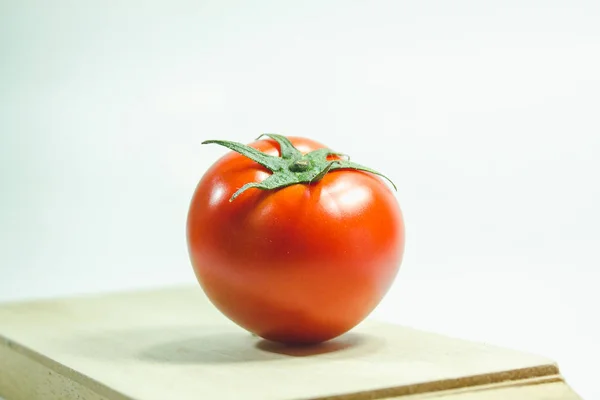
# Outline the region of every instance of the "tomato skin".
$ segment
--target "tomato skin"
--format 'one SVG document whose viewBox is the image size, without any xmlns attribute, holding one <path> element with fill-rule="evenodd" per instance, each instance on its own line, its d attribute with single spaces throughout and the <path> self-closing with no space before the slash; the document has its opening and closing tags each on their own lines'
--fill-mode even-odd
<svg viewBox="0 0 600 400">
<path fill-rule="evenodd" d="M 233 322 L 265 339 L 286 343 L 314 343 L 328 340 L 347 332 L 367 317 L 383 298 L 397 275 L 404 253 L 404 221 L 397 200 L 389 187 L 378 177 L 369 173 L 346 169 L 329 172 L 320 181 L 310 184 L 298 184 L 274 190 L 249 189 L 230 203 L 230 196 L 246 183 L 263 181 L 271 172 L 247 157 L 230 151 L 210 167 L 198 183 L 189 207 L 187 223 L 187 241 L 191 263 L 199 283 L 212 303 Z M 288 137 L 303 154 L 326 146 L 306 138 Z M 250 146 L 272 155 L 279 155 L 279 145 L 272 139 L 254 141 Z"/>
</svg>

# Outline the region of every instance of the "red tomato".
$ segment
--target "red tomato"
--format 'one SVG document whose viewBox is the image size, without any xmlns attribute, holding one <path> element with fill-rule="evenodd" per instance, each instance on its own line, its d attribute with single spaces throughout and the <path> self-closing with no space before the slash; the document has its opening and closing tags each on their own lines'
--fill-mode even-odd
<svg viewBox="0 0 600 400">
<path fill-rule="evenodd" d="M 230 202 L 231 195 L 246 183 L 263 181 L 271 174 L 269 170 L 247 157 L 231 151 L 210 167 L 198 184 L 191 200 L 187 223 L 187 237 L 190 259 L 198 281 L 212 303 L 226 316 L 240 326 L 264 339 L 286 343 L 314 343 L 328 340 L 347 332 L 367 317 L 383 298 L 397 275 L 404 252 L 404 222 L 398 203 L 392 191 L 382 179 L 372 173 L 348 169 L 329 171 L 319 182 L 295 184 L 274 190 L 249 189 Z M 276 141 L 269 139 L 252 142 L 249 146 L 274 156 L 280 155 L 280 147 Z M 290 141 L 304 154 L 326 146 L 307 138 L 289 137 Z"/>
</svg>

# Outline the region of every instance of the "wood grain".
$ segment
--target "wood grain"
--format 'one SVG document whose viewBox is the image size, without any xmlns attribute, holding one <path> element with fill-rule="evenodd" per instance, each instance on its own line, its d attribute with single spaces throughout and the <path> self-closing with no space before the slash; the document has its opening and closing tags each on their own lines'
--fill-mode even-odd
<svg viewBox="0 0 600 400">
<path fill-rule="evenodd" d="M 500 385 L 486 385 L 478 387 L 471 387 L 453 391 L 431 392 L 426 394 L 410 396 L 403 396 L 396 399 L 409 400 L 580 400 L 580 397 L 564 382 L 560 381 L 549 381 L 536 379 Z"/>
<path fill-rule="evenodd" d="M 526 386 L 535 386 L 540 390 L 570 390 L 562 380 L 556 363 L 541 356 L 509 350 L 481 343 L 468 342 L 410 328 L 367 321 L 348 334 L 319 346 L 290 348 L 255 338 L 226 319 L 210 303 L 198 287 L 188 287 L 2 305 L 0 311 L 0 395 L 10 399 L 107 399 L 111 400 L 192 399 L 363 399 L 435 396 L 456 400 L 469 393 L 469 400 L 500 390 L 514 394 Z"/>
</svg>

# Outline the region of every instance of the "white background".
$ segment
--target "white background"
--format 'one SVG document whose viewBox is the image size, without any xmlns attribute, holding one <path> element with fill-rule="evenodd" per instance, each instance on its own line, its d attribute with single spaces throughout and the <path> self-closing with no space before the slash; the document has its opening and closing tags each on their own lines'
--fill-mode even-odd
<svg viewBox="0 0 600 400">
<path fill-rule="evenodd" d="M 600 398 L 594 364 L 600 356 L 598 337 L 600 213 L 600 1 L 301 1 L 167 1 L 159 5 L 150 2 L 0 1 L 0 301 L 195 282 L 185 249 L 185 219 L 190 195 L 203 172 L 225 150 L 200 144 L 201 140 L 218 138 L 249 142 L 264 131 L 312 137 L 388 175 L 395 181 L 407 226 L 406 258 L 394 287 L 374 316 L 412 326 L 539 353 L 556 359 L 570 384 L 587 399 Z"/>
</svg>

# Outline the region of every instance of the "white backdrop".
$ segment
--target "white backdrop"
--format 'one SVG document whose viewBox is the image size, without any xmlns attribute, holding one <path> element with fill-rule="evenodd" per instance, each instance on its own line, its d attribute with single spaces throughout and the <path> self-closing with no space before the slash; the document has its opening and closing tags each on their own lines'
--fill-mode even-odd
<svg viewBox="0 0 600 400">
<path fill-rule="evenodd" d="M 0 147 L 1 181 L 0 301 L 194 282 L 185 247 L 185 217 L 190 196 L 203 171 L 225 151 L 217 146 L 200 146 L 202 139 L 219 138 L 248 142 L 264 131 L 311 137 L 389 175 L 396 183 L 407 226 L 406 256 L 397 283 L 373 316 L 421 328 L 541 353 L 557 360 L 569 382 L 585 397 L 600 398 L 594 369 L 586 365 L 600 358 L 598 318 L 600 195 L 600 1 L 403 1 L 251 1 L 85 2 L 87 1 L 0 1 Z"/>
</svg>

